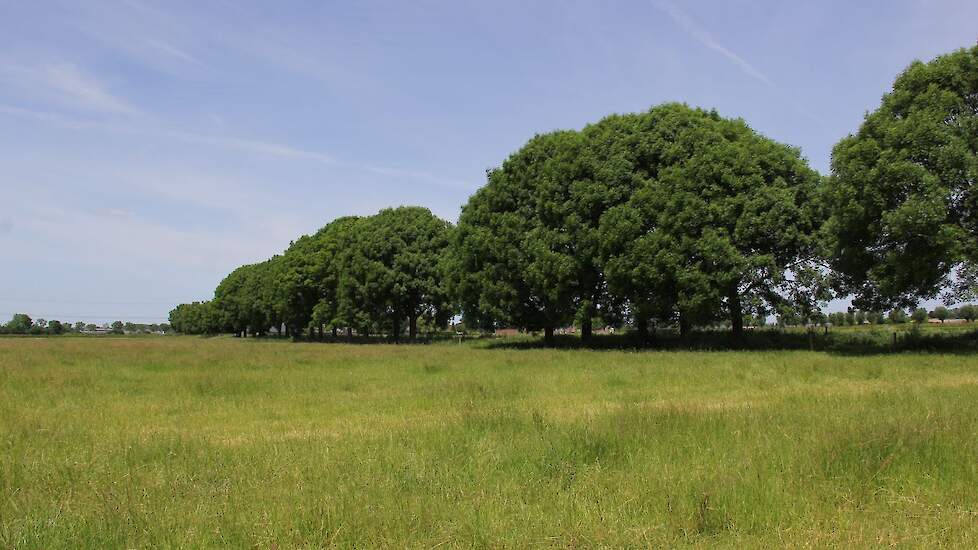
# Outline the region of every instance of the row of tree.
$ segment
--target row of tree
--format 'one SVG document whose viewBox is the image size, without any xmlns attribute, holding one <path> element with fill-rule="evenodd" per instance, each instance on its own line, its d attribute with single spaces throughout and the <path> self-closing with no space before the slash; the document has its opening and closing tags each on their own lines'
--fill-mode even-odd
<svg viewBox="0 0 978 550">
<path fill-rule="evenodd" d="M 108 332 L 119 334 L 148 333 L 165 333 L 171 330 L 170 325 L 165 323 L 160 324 L 156 323 L 150 324 L 116 321 L 108 325 L 98 325 L 81 321 L 73 323 L 58 320 L 32 319 L 27 313 L 16 313 L 7 323 L 0 325 L 0 334 L 57 335 L 71 333 L 85 333 Z"/>
<path fill-rule="evenodd" d="M 933 319 L 943 322 L 947 320 L 960 320 L 971 322 L 978 318 L 978 306 L 966 304 L 956 308 L 951 309 L 941 305 L 928 312 L 925 308 L 916 308 L 910 313 L 901 308 L 895 308 L 884 314 L 878 311 L 866 311 L 850 309 L 846 312 L 839 312 L 829 313 L 824 320 L 834 326 L 845 326 L 869 324 L 881 324 L 885 323 L 902 324 L 909 322 L 918 323 L 923 323 Z"/>
<path fill-rule="evenodd" d="M 978 159 L 978 47 L 910 65 L 858 131 L 834 147 L 831 176 L 823 177 L 809 167 L 798 150 L 757 134 L 744 122 L 680 104 L 666 104 L 642 113 L 610 116 L 579 131 L 559 131 L 536 136 L 499 166 L 487 172 L 487 184 L 470 197 L 455 228 L 423 208 L 403 207 L 362 218 L 341 218 L 293 243 L 282 255 L 235 270 L 217 287 L 213 301 L 179 306 L 170 317 L 175 329 L 187 332 L 263 333 L 277 325 L 294 334 L 306 331 L 386 332 L 397 340 L 406 324 L 413 339 L 419 323 L 438 325 L 460 312 L 468 325 L 489 328 L 510 326 L 543 331 L 549 341 L 556 328 L 577 323 L 585 340 L 591 336 L 593 319 L 632 324 L 643 339 L 651 340 L 655 326 L 676 326 L 681 333 L 724 320 L 738 337 L 746 324 L 772 314 L 806 323 L 823 318 L 822 307 L 832 296 L 853 296 L 856 307 L 869 311 L 904 310 L 947 289 L 955 302 L 973 295 L 978 275 Z"/>
<path fill-rule="evenodd" d="M 397 341 L 405 329 L 410 340 L 416 338 L 419 330 L 445 325 L 456 312 L 449 291 L 447 267 L 453 227 L 421 207 L 402 207 L 382 211 L 374 216 L 339 218 L 312 235 L 300 237 L 282 254 L 260 263 L 238 267 L 219 284 L 211 301 L 180 305 L 170 313 L 171 323 L 176 330 L 188 333 L 229 332 L 237 334 L 265 334 L 273 327 L 283 327 L 287 335 L 299 336 L 303 331 L 331 331 L 335 337 L 341 329 L 348 335 L 384 332 Z"/>
</svg>

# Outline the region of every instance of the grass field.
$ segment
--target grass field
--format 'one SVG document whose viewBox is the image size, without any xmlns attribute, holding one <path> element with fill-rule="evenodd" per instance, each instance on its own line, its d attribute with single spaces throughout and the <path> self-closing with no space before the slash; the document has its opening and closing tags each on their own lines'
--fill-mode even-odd
<svg viewBox="0 0 978 550">
<path fill-rule="evenodd" d="M 222 338 L 160 337 L 156 338 L 0 338 L 0 546 L 16 548 L 206 546 L 263 547 L 393 547 L 796 546 L 908 544 L 978 547 L 978 353 L 853 354 L 803 351 L 606 351 L 485 348 L 482 343 L 415 346 L 307 344 Z"/>
</svg>

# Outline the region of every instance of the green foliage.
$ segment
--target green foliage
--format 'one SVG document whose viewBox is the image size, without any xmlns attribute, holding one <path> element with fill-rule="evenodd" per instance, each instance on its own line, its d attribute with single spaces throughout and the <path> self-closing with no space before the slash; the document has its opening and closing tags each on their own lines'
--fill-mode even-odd
<svg viewBox="0 0 978 550">
<path fill-rule="evenodd" d="M 174 331 L 184 334 L 213 334 L 220 331 L 221 324 L 220 320 L 221 316 L 220 312 L 211 301 L 205 301 L 179 305 L 169 313 L 169 322 Z M 122 325 L 119 321 L 118 330 L 122 331 Z M 116 329 L 114 322 L 112 329 Z"/>
<path fill-rule="evenodd" d="M 351 234 L 348 245 L 340 254 L 337 299 L 337 314 L 353 326 L 360 327 L 367 323 L 386 327 L 394 340 L 398 341 L 404 322 L 408 323 L 410 339 L 416 336 L 419 318 L 443 327 L 453 312 L 446 282 L 444 252 L 450 247 L 451 225 L 431 214 L 429 210 L 417 206 L 381 210 L 377 215 L 360 220 Z"/>
<path fill-rule="evenodd" d="M 5 328 L 8 333 L 17 334 L 24 334 L 28 333 L 34 324 L 31 318 L 26 314 L 22 313 L 18 313 L 13 315 L 12 319 L 5 325 Z"/>
<path fill-rule="evenodd" d="M 744 122 L 680 104 L 665 104 L 641 113 L 610 116 L 579 131 L 566 130 L 537 135 L 487 175 L 487 182 L 464 206 L 456 230 L 423 208 L 396 208 L 365 218 L 339 218 L 313 235 L 300 237 L 280 256 L 235 270 L 217 287 L 212 305 L 188 305 L 174 317 L 186 332 L 261 334 L 281 325 L 294 336 L 318 329 L 389 333 L 397 340 L 406 322 L 413 337 L 418 326 L 441 327 L 459 308 L 468 326 L 486 329 L 508 326 L 543 332 L 550 343 L 555 329 L 577 323 L 586 341 L 595 319 L 617 326 L 629 321 L 646 340 L 661 326 L 677 326 L 683 335 L 695 327 L 729 326 L 740 337 L 744 326 L 775 313 L 781 325 L 884 323 L 891 308 L 891 321 L 905 317 L 903 310 L 951 285 L 957 298 L 978 293 L 978 193 L 972 189 L 978 168 L 978 46 L 912 65 L 899 76 L 877 110 L 867 115 L 857 133 L 840 141 L 833 150 L 832 177 L 824 181 L 795 149 L 759 135 Z M 834 291 L 854 295 L 855 311 L 826 317 L 821 311 Z"/>
<path fill-rule="evenodd" d="M 454 287 L 468 323 L 485 327 L 513 325 L 532 330 L 546 329 L 550 335 L 554 328 L 571 323 L 580 308 L 593 308 L 599 283 L 593 239 L 595 220 L 612 198 L 603 190 L 593 190 L 586 175 L 582 139 L 578 132 L 560 131 L 535 137 L 503 163 L 502 167 L 488 172 L 488 183 L 471 197 L 460 215 L 453 261 Z"/>
<path fill-rule="evenodd" d="M 940 305 L 930 312 L 929 316 L 939 320 L 943 323 L 947 319 L 950 317 L 950 312 L 946 306 Z"/>
<path fill-rule="evenodd" d="M 251 274 L 263 280 L 264 300 L 251 301 L 248 309 L 252 323 L 238 323 L 235 332 L 240 332 L 251 325 L 253 332 L 261 333 L 271 324 L 284 323 L 295 337 L 306 327 L 337 326 L 338 286 L 342 268 L 340 256 L 349 250 L 359 218 L 353 217 L 342 217 L 331 222 L 312 235 L 305 235 L 294 241 L 281 257 L 274 258 L 271 264 L 259 268 Z M 254 288 L 244 284 L 245 291 L 254 294 Z M 258 321 L 264 311 L 265 328 Z"/>
<path fill-rule="evenodd" d="M 890 311 L 887 316 L 889 321 L 893 324 L 903 324 L 907 322 L 908 318 L 905 310 L 901 308 L 895 308 Z"/>
<path fill-rule="evenodd" d="M 339 314 L 339 286 L 342 276 L 343 256 L 351 247 L 360 219 L 356 217 L 342 217 L 329 223 L 308 239 L 308 243 L 301 244 L 305 237 L 301 238 L 285 255 L 292 266 L 298 265 L 298 273 L 302 281 L 297 285 L 303 298 L 301 306 L 309 312 L 309 323 L 315 326 L 325 326 L 332 329 L 351 326 L 349 322 Z M 292 260 L 298 250 L 301 256 Z M 309 303 L 313 304 L 309 311 Z"/>
<path fill-rule="evenodd" d="M 48 333 L 56 335 L 63 334 L 65 331 L 65 327 L 60 321 L 56 320 L 52 320 L 48 322 L 47 327 Z"/>
<path fill-rule="evenodd" d="M 969 322 L 974 321 L 978 316 L 978 306 L 967 304 L 962 306 L 957 310 L 956 314 L 957 318 L 963 319 Z"/>
<path fill-rule="evenodd" d="M 443 326 L 454 312 L 447 288 L 446 253 L 450 246 L 451 225 L 433 216 L 426 208 L 403 207 L 385 210 L 374 216 L 364 218 L 350 217 L 338 218 L 314 234 L 300 237 L 283 253 L 263 262 L 238 267 L 217 286 L 211 308 L 202 308 L 199 314 L 177 315 L 179 331 L 193 333 L 213 333 L 225 331 L 241 335 L 264 335 L 273 327 L 284 326 L 286 333 L 298 338 L 308 329 L 310 336 L 320 328 L 358 330 L 362 335 L 383 326 L 393 333 L 391 326 L 406 321 L 413 338 L 419 323 L 427 330 L 435 326 Z"/>
<path fill-rule="evenodd" d="M 679 322 L 682 327 L 712 322 L 724 314 L 739 333 L 745 314 L 762 314 L 777 307 L 795 307 L 803 317 L 813 316 L 828 294 L 814 265 L 815 235 L 821 216 L 816 196 L 819 178 L 795 150 L 757 135 L 743 121 L 722 119 L 718 114 L 669 103 L 640 114 L 611 116 L 578 132 L 562 131 L 535 137 L 489 176 L 489 182 L 464 207 L 458 228 L 458 292 L 467 318 L 479 318 L 484 325 L 512 324 L 532 330 L 569 324 L 582 311 L 626 309 L 641 327 L 651 322 Z"/>
<path fill-rule="evenodd" d="M 258 334 L 264 334 L 272 324 L 270 311 L 261 303 L 262 286 L 267 280 L 262 280 L 262 264 L 252 264 L 239 267 L 230 273 L 216 288 L 214 298 L 214 308 L 218 311 L 219 323 L 232 332 L 237 333 L 248 331 Z M 181 330 L 174 325 L 176 330 Z"/>
<path fill-rule="evenodd" d="M 911 318 L 913 322 L 918 324 L 926 322 L 928 317 L 928 313 L 926 309 L 922 308 L 916 308 L 913 312 Z"/>
<path fill-rule="evenodd" d="M 962 273 L 960 291 L 967 290 L 978 254 L 978 191 L 973 186 L 978 176 L 978 47 L 947 54 L 927 63 L 915 62 L 900 75 L 878 109 L 867 115 L 857 134 L 844 138 L 833 150 L 832 172 L 826 196 L 831 215 L 825 227 L 829 256 L 837 273 L 839 291 L 855 294 L 859 306 L 915 305 L 919 298 L 932 298 L 951 282 L 949 278 L 956 269 Z"/>
</svg>

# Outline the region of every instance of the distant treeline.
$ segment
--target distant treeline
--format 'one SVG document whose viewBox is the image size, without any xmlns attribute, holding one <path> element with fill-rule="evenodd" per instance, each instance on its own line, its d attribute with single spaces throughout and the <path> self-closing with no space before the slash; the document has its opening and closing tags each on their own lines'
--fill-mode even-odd
<svg viewBox="0 0 978 550">
<path fill-rule="evenodd" d="M 971 322 L 978 318 L 978 306 L 966 304 L 956 308 L 948 308 L 942 305 L 928 311 L 924 308 L 917 308 L 910 313 L 903 309 L 897 308 L 891 310 L 885 314 L 878 311 L 864 311 L 851 309 L 846 312 L 836 312 L 830 313 L 824 317 L 824 322 L 836 326 L 847 326 L 869 324 L 902 324 L 910 322 L 917 323 L 923 323 L 931 319 L 941 322 L 949 320 L 957 320 Z"/>
<path fill-rule="evenodd" d="M 927 63 L 915 62 L 899 76 L 877 110 L 867 114 L 858 132 L 841 140 L 833 150 L 831 175 L 823 177 L 810 168 L 798 150 L 757 134 L 744 121 L 680 104 L 665 104 L 637 114 L 612 115 L 579 131 L 559 131 L 538 135 L 487 175 L 487 184 L 470 197 L 455 227 L 419 207 L 390 208 L 370 217 L 337 219 L 313 235 L 300 238 L 279 256 L 234 270 L 217 288 L 212 301 L 178 306 L 169 317 L 175 330 L 191 333 L 263 334 L 278 326 L 291 335 L 384 332 L 394 338 L 441 326 L 458 313 L 471 328 L 514 327 L 543 332 L 548 342 L 558 328 L 576 324 L 584 340 L 590 338 L 593 324 L 630 325 L 646 340 L 659 328 L 671 325 L 684 335 L 694 327 L 727 323 L 735 336 L 771 315 L 800 324 L 828 322 L 823 306 L 835 296 L 852 296 L 859 311 L 888 311 L 896 323 L 921 301 L 943 295 L 949 303 L 971 299 L 978 284 L 978 95 L 978 51 L 977 47 L 948 54 Z"/>
<path fill-rule="evenodd" d="M 110 324 L 97 324 L 78 321 L 74 323 L 57 320 L 48 320 L 41 318 L 33 319 L 26 313 L 16 313 L 7 324 L 0 325 L 0 334 L 57 335 L 75 333 L 94 333 L 137 334 L 142 333 L 157 334 L 166 333 L 172 330 L 170 325 L 166 323 L 158 324 L 159 323 L 147 324 L 130 322 L 116 321 Z"/>
</svg>

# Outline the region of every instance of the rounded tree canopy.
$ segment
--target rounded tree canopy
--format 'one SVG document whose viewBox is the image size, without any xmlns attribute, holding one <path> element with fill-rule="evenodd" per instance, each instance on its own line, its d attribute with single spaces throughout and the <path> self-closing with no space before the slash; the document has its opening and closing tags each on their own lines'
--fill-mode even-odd
<svg viewBox="0 0 978 550">
<path fill-rule="evenodd" d="M 467 322 L 490 326 L 494 324 L 512 324 L 531 329 L 554 328 L 573 320 L 582 277 L 586 276 L 580 262 L 592 260 L 578 251 L 578 242 L 572 232 L 583 220 L 576 216 L 571 205 L 575 183 L 583 181 L 583 161 L 580 133 L 572 131 L 558 131 L 535 137 L 505 161 L 501 167 L 488 172 L 488 184 L 475 193 L 461 211 L 456 242 L 457 256 L 455 260 L 456 288 Z"/>
<path fill-rule="evenodd" d="M 677 313 L 691 321 L 713 320 L 726 307 L 736 326 L 742 325 L 742 303 L 772 301 L 777 289 L 791 281 L 784 273 L 814 255 L 814 233 L 821 219 L 816 197 L 820 177 L 806 165 L 797 150 L 757 135 L 743 121 L 722 119 L 717 113 L 668 103 L 644 113 L 611 116 L 580 131 L 561 131 L 536 136 L 489 175 L 488 182 L 463 209 L 458 230 L 459 293 L 467 319 L 478 317 L 483 324 L 508 323 L 531 329 L 561 326 L 597 306 L 626 308 L 633 317 L 642 314 L 671 319 Z"/>
<path fill-rule="evenodd" d="M 947 54 L 927 63 L 914 62 L 899 76 L 877 110 L 868 114 L 858 132 L 840 141 L 833 150 L 832 171 L 827 197 L 831 216 L 825 228 L 831 261 L 839 276 L 839 290 L 853 293 L 861 307 L 896 305 L 911 306 L 921 298 L 932 298 L 955 279 L 966 287 L 974 284 L 978 257 L 978 194 L 974 188 L 978 169 L 978 47 Z"/>
<path fill-rule="evenodd" d="M 815 233 L 822 219 L 817 196 L 820 176 L 808 167 L 798 150 L 758 135 L 741 120 L 724 119 L 716 113 L 671 103 L 631 117 L 633 131 L 612 154 L 601 155 L 619 169 L 625 164 L 634 184 L 629 200 L 609 210 L 602 220 L 602 248 L 606 257 L 606 274 L 612 291 L 625 295 L 635 312 L 662 319 L 677 315 L 691 322 L 708 322 L 725 312 L 737 330 L 748 307 L 763 315 L 762 305 L 773 308 L 788 301 L 798 302 L 803 293 L 798 290 L 802 277 L 787 277 L 789 271 L 797 274 L 815 255 Z M 814 309 L 814 303 L 793 304 L 806 318 Z M 595 126 L 618 122 L 615 116 Z"/>
<path fill-rule="evenodd" d="M 372 324 L 390 327 L 394 340 L 398 338 L 402 322 L 408 322 L 413 337 L 419 316 L 444 323 L 452 310 L 445 282 L 444 254 L 450 244 L 452 227 L 449 223 L 434 216 L 427 208 L 417 207 L 386 208 L 375 215 L 361 219 L 356 225 L 347 247 L 340 255 L 341 266 L 337 285 L 337 316 L 348 321 L 348 326 L 358 326 L 367 319 Z"/>
</svg>

